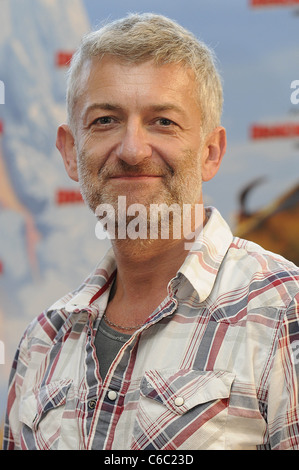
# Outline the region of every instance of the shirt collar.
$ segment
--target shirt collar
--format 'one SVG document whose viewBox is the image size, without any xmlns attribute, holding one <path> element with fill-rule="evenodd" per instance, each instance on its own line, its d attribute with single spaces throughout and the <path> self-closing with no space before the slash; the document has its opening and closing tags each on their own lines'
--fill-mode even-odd
<svg viewBox="0 0 299 470">
<path fill-rule="evenodd" d="M 215 207 L 206 207 L 206 216 L 207 220 L 203 229 L 197 238 L 179 271 L 184 275 L 194 288 L 198 295 L 200 302 L 204 301 L 210 294 L 214 285 L 219 269 L 227 251 L 232 243 L 233 235 L 229 227 Z"/>
<path fill-rule="evenodd" d="M 213 287 L 218 272 L 223 259 L 232 241 L 233 237 L 230 229 L 218 211 L 212 207 L 207 207 L 206 212 L 207 222 L 193 245 L 179 271 L 191 284 L 197 293 L 201 302 L 207 298 Z M 112 248 L 110 248 L 106 255 L 100 262 L 95 270 L 76 291 L 64 297 L 51 306 L 50 310 L 63 308 L 70 313 L 75 313 L 85 309 L 93 310 L 93 303 L 102 295 L 109 290 L 116 273 L 116 264 Z"/>
<path fill-rule="evenodd" d="M 116 264 L 112 248 L 111 247 L 98 264 L 95 270 L 89 275 L 78 289 L 60 299 L 51 306 L 50 310 L 55 310 L 63 308 L 70 313 L 74 313 L 79 312 L 85 309 L 93 310 L 94 308 L 92 304 L 98 298 L 106 292 L 108 292 L 116 273 Z"/>
</svg>

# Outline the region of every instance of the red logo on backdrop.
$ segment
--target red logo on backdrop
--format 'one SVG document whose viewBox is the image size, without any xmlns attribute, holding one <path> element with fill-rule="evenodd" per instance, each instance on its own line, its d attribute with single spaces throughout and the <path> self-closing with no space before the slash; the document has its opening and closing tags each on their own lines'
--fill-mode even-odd
<svg viewBox="0 0 299 470">
<path fill-rule="evenodd" d="M 58 67 L 68 67 L 72 58 L 73 52 L 65 51 L 57 51 L 55 58 L 55 65 Z"/>
<path fill-rule="evenodd" d="M 250 0 L 250 6 L 255 7 L 274 6 L 290 6 L 299 5 L 299 0 Z"/>
<path fill-rule="evenodd" d="M 291 138 L 299 136 L 299 123 L 283 123 L 285 124 L 265 125 L 255 125 L 251 126 L 250 131 L 250 137 L 254 140 L 258 139 L 281 138 Z"/>
<path fill-rule="evenodd" d="M 56 204 L 61 205 L 70 204 L 83 203 L 82 195 L 81 194 L 79 190 L 65 189 L 59 189 L 56 194 Z"/>
<path fill-rule="evenodd" d="M 0 261 L 0 275 L 3 274 L 3 269 L 4 271 L 3 267 L 3 264 L 1 260 Z"/>
<path fill-rule="evenodd" d="M 0 135 L 3 134 L 4 130 L 4 125 L 2 120 L 0 120 Z"/>
</svg>

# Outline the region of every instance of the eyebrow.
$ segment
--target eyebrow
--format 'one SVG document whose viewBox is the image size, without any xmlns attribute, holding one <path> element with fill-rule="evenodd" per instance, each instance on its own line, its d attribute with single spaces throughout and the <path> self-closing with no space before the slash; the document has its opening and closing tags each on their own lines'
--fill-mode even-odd
<svg viewBox="0 0 299 470">
<path fill-rule="evenodd" d="M 150 106 L 150 109 L 157 112 L 170 111 L 172 110 L 177 112 L 181 114 L 185 114 L 185 111 L 179 106 L 175 104 L 171 103 L 164 103 L 166 104 L 161 104 Z"/>
<path fill-rule="evenodd" d="M 86 117 L 88 113 L 92 111 L 97 109 L 101 109 L 111 111 L 120 110 L 121 108 L 120 106 L 109 103 L 95 103 L 93 104 L 88 106 L 84 112 L 84 117 Z"/>
</svg>

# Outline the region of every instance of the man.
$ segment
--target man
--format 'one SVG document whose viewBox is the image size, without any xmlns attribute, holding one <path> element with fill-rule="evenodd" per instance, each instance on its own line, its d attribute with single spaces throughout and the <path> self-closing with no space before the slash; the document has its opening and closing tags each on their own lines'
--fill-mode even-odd
<svg viewBox="0 0 299 470">
<path fill-rule="evenodd" d="M 234 237 L 216 209 L 205 208 L 202 220 L 197 216 L 202 205 L 202 181 L 208 181 L 217 173 L 226 147 L 225 129 L 220 125 L 222 98 L 221 82 L 210 51 L 191 34 L 167 18 L 147 14 L 131 15 L 85 37 L 72 62 L 68 84 L 68 123 L 58 128 L 57 141 L 68 175 L 79 183 L 86 203 L 105 222 L 113 246 L 93 273 L 77 290 L 63 298 L 31 323 L 23 337 L 14 363 L 10 382 L 4 448 L 9 449 L 130 449 L 134 450 L 231 449 L 299 449 L 298 406 L 298 359 L 296 352 L 299 344 L 298 305 L 299 269 L 291 263 L 249 242 Z M 151 208 L 179 207 L 181 211 L 160 210 L 155 219 L 159 230 L 152 236 Z M 144 237 L 128 236 L 132 222 L 138 236 L 140 225 L 147 223 Z M 120 236 L 120 222 L 124 212 L 126 236 Z M 169 229 L 169 237 L 161 236 L 168 215 Z M 134 226 L 134 210 L 137 206 L 141 215 Z M 189 249 L 192 233 L 198 237 Z M 183 230 L 187 218 L 189 230 Z"/>
</svg>

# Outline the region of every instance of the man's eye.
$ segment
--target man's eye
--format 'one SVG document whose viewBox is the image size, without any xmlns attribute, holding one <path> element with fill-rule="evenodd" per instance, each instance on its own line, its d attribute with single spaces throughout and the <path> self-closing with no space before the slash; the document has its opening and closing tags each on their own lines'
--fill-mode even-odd
<svg viewBox="0 0 299 470">
<path fill-rule="evenodd" d="M 160 125 L 164 126 L 166 127 L 171 125 L 175 123 L 174 122 L 166 118 L 160 118 L 158 121 Z"/>
<path fill-rule="evenodd" d="M 95 125 L 99 124 L 102 125 L 108 125 L 112 123 L 113 121 L 113 119 L 109 116 L 105 116 L 98 118 L 94 120 L 92 124 Z"/>
</svg>

